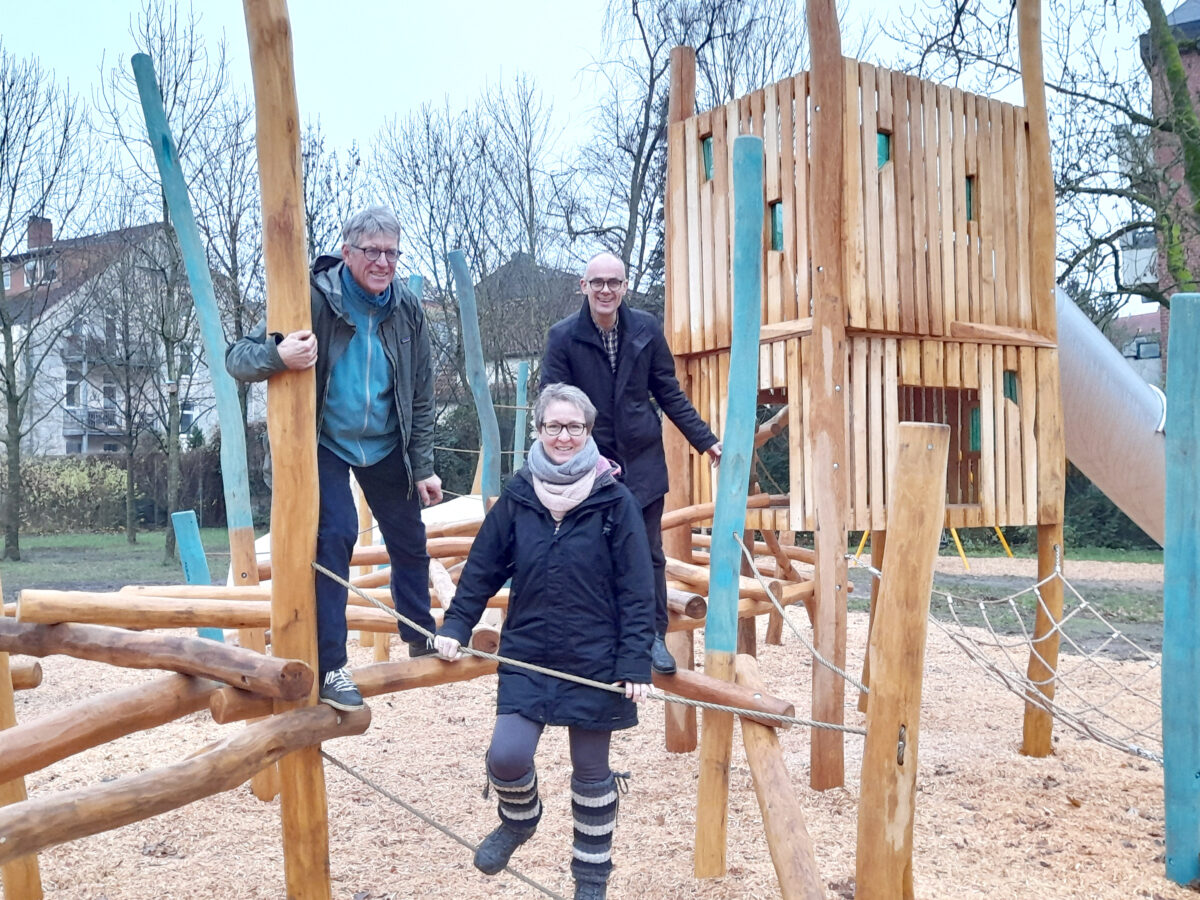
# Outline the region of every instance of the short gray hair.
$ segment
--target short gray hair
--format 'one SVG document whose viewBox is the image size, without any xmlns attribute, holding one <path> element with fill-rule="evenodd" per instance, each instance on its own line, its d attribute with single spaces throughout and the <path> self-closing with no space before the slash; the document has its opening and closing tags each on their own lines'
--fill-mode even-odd
<svg viewBox="0 0 1200 900">
<path fill-rule="evenodd" d="M 542 388 L 535 405 L 534 412 L 534 420 L 535 428 L 540 430 L 544 423 L 545 411 L 549 404 L 559 401 L 570 403 L 575 406 L 583 413 L 586 425 L 590 432 L 594 425 L 597 413 L 596 407 L 582 390 L 574 386 L 563 383 L 551 383 Z"/>
<path fill-rule="evenodd" d="M 345 243 L 356 245 L 366 236 L 377 234 L 393 235 L 398 241 L 401 233 L 400 225 L 397 218 L 391 210 L 381 205 L 375 205 L 367 208 L 353 215 L 343 226 L 342 237 Z"/>
</svg>

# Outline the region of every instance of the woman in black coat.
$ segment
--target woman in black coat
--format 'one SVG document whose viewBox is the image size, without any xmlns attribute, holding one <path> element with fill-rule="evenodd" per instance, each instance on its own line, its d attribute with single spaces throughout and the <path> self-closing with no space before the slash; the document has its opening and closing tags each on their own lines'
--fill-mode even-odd
<svg viewBox="0 0 1200 900">
<path fill-rule="evenodd" d="M 526 467 L 514 476 L 480 528 L 434 646 L 444 659 L 456 659 L 491 597 L 511 578 L 508 612 L 501 635 L 499 655 L 608 684 L 624 684 L 623 695 L 502 663 L 499 669 L 497 720 L 487 756 L 488 781 L 497 790 L 500 825 L 480 844 L 474 864 L 489 875 L 502 870 L 516 848 L 532 836 L 542 813 L 533 756 L 545 725 L 568 726 L 572 761 L 573 860 L 576 898 L 604 898 L 611 865 L 611 847 L 617 809 L 617 784 L 608 762 L 611 731 L 637 724 L 636 702 L 645 698 L 650 682 L 650 653 L 654 632 L 654 590 L 649 549 L 639 506 L 607 459 L 600 456 L 591 435 L 596 409 L 579 388 L 554 383 L 543 388 L 534 411 L 537 436 Z"/>
</svg>

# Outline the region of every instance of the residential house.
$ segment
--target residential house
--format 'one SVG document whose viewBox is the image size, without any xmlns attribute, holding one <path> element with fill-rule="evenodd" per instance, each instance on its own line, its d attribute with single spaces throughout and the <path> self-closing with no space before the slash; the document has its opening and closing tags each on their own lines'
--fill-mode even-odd
<svg viewBox="0 0 1200 900">
<path fill-rule="evenodd" d="M 177 381 L 168 384 L 163 363 L 163 342 L 152 323 L 160 309 L 147 301 L 164 280 L 158 260 L 163 259 L 166 237 L 162 224 L 136 226 L 64 240 L 55 240 L 51 220 L 36 216 L 29 219 L 25 251 L 2 257 L 4 318 L 13 324 L 14 342 L 22 354 L 20 364 L 34 379 L 25 413 L 23 451 L 36 454 L 113 453 L 123 451 L 130 436 L 150 429 L 163 432 L 164 394 L 177 393 L 181 412 L 180 432 L 187 435 L 195 426 L 207 433 L 217 425 L 210 382 L 193 340 L 182 343 Z"/>
</svg>

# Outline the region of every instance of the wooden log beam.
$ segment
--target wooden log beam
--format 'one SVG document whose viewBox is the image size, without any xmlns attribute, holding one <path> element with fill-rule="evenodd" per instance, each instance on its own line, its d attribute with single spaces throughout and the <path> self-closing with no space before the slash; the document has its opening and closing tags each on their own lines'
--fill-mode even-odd
<svg viewBox="0 0 1200 900">
<path fill-rule="evenodd" d="M 675 588 L 668 587 L 667 598 L 668 611 L 680 616 L 693 619 L 701 619 L 705 617 L 707 609 L 707 602 L 700 594 Z"/>
<path fill-rule="evenodd" d="M 712 519 L 715 512 L 715 503 L 710 502 L 693 505 L 673 510 L 663 514 L 663 525 L 664 531 L 706 520 Z M 745 509 L 756 509 L 787 506 L 789 502 L 788 495 L 755 494 L 749 496 L 746 502 Z"/>
<path fill-rule="evenodd" d="M 807 547 L 790 546 L 781 546 L 781 550 L 792 560 L 809 564 L 815 564 L 815 552 Z M 755 541 L 751 551 L 757 555 L 774 554 L 770 544 L 764 541 Z M 706 548 L 711 548 L 711 535 L 701 534 L 694 534 L 691 539 L 694 546 Z"/>
<path fill-rule="evenodd" d="M 82 751 L 133 733 L 145 731 L 207 707 L 214 693 L 224 687 L 221 683 L 189 676 L 173 674 L 139 685 L 107 693 L 89 696 L 84 700 L 33 721 L 20 724 L 0 733 L 0 783 L 31 773 Z"/>
<path fill-rule="evenodd" d="M 858 823 L 858 850 L 856 858 L 856 899 L 861 900 L 910 900 L 914 897 L 912 865 L 913 826 L 916 798 L 921 692 L 929 601 L 944 512 L 949 427 L 942 425 L 902 423 L 898 427 L 894 471 L 905 474 L 890 481 L 888 504 L 888 547 L 870 645 L 872 679 L 867 712 L 867 733 L 863 754 Z"/>
<path fill-rule="evenodd" d="M 14 691 L 33 689 L 41 685 L 43 676 L 41 665 L 35 661 L 27 661 L 13 662 L 10 657 L 10 670 L 12 687 Z"/>
<path fill-rule="evenodd" d="M 474 539 L 473 536 L 445 536 L 427 539 L 427 551 L 431 558 L 454 558 L 468 555 Z M 352 566 L 378 565 L 390 565 L 390 558 L 384 545 L 355 546 L 350 562 Z M 259 561 L 258 567 L 260 581 L 271 579 L 271 563 L 267 561 Z M 369 573 L 374 576 L 386 576 L 384 572 Z M 380 583 L 387 584 L 386 578 Z"/>
<path fill-rule="evenodd" d="M 738 575 L 736 581 L 738 596 L 769 603 L 768 588 L 785 606 L 811 595 L 811 587 L 804 583 L 791 583 L 768 579 L 766 588 L 756 578 Z M 693 586 L 698 593 L 709 593 L 711 578 L 711 571 L 708 567 L 680 562 L 669 558 L 666 563 L 667 573 L 670 577 Z"/>
<path fill-rule="evenodd" d="M 0 617 L 0 650 L 38 657 L 59 654 L 135 669 L 162 669 L 211 679 L 268 696 L 284 699 L 293 699 L 308 695 L 314 680 L 313 670 L 298 660 L 267 657 L 245 649 L 196 638 L 173 635 L 144 634 L 96 625 L 65 624 L 53 625 L 25 624 Z"/>
<path fill-rule="evenodd" d="M 452 663 L 430 656 L 373 664 L 354 669 L 352 673 L 356 684 L 364 697 L 372 697 L 382 694 L 469 680 L 496 672 L 498 666 L 496 662 L 475 657 L 468 657 Z M 217 691 L 211 699 L 210 708 L 214 720 L 220 724 L 227 724 L 269 712 L 270 700 L 247 692 L 230 688 Z"/>
<path fill-rule="evenodd" d="M 371 721 L 370 709 L 345 714 L 323 705 L 284 712 L 249 726 L 239 733 L 183 761 L 111 782 L 19 803 L 0 809 L 0 863 L 52 846 L 137 822 L 237 787 L 262 768 L 304 747 L 317 747 L 323 740 L 365 733 Z"/>
<path fill-rule="evenodd" d="M 780 886 L 780 895 L 783 900 L 825 900 L 825 888 L 817 866 L 813 844 L 807 829 L 803 811 L 795 794 L 775 729 L 743 716 L 741 722 L 744 747 L 761 813 L 768 846 Z M 759 694 L 766 693 L 754 657 L 739 655 L 736 662 L 737 684 Z"/>
<path fill-rule="evenodd" d="M 0 884 L 3 888 L 3 896 L 9 900 L 42 900 L 43 894 L 37 855 L 26 853 L 0 865 Z M 10 655 L 0 650 L 0 737 L 17 725 L 10 667 Z M 0 808 L 23 803 L 27 798 L 25 783 L 21 776 L 8 780 L 0 777 Z"/>
</svg>

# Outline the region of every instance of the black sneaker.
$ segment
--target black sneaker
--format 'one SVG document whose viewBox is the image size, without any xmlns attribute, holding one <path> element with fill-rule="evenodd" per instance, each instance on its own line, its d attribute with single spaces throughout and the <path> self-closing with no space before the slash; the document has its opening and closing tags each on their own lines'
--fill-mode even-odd
<svg viewBox="0 0 1200 900">
<path fill-rule="evenodd" d="M 437 650 L 431 646 L 431 640 L 424 638 L 412 641 L 408 641 L 409 658 L 413 659 L 436 654 Z"/>
<path fill-rule="evenodd" d="M 675 674 L 677 669 L 675 660 L 666 647 L 662 635 L 656 635 L 653 641 L 651 653 L 651 664 L 654 671 L 667 675 Z"/>
<path fill-rule="evenodd" d="M 355 711 L 363 708 L 363 698 L 351 677 L 347 668 L 340 668 L 326 673 L 322 682 L 319 692 L 319 700 L 324 703 L 342 711 Z"/>
</svg>

